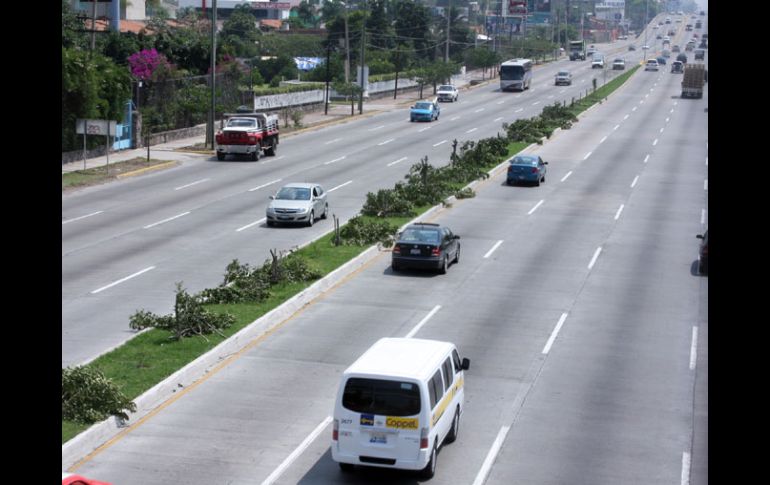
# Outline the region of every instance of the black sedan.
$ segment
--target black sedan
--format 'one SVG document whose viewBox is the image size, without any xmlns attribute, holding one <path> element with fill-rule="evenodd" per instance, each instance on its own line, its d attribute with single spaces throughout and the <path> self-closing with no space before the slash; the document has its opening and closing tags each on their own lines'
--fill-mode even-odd
<svg viewBox="0 0 770 485">
<path fill-rule="evenodd" d="M 442 274 L 446 273 L 450 262 L 459 262 L 460 252 L 460 236 L 455 234 L 447 227 L 432 223 L 416 223 L 410 225 L 399 235 L 392 251 L 392 262 L 391 267 L 394 272 L 407 267 L 437 269 Z"/>
<path fill-rule="evenodd" d="M 699 250 L 699 255 L 698 270 L 700 274 L 708 274 L 708 230 L 702 235 L 696 235 L 697 238 L 702 240 Z"/>
</svg>

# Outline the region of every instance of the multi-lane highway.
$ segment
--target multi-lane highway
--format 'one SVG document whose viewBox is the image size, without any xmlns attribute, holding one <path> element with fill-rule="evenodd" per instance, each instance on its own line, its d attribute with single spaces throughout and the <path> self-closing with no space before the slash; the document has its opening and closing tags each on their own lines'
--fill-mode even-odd
<svg viewBox="0 0 770 485">
<path fill-rule="evenodd" d="M 549 162 L 547 182 L 539 187 L 508 187 L 501 172 L 479 185 L 476 198 L 463 200 L 431 217 L 462 236 L 462 260 L 445 274 L 391 271 L 387 252 L 298 314 L 264 340 L 174 398 L 79 464 L 77 472 L 121 484 L 417 483 L 415 474 L 367 468 L 344 475 L 330 457 L 331 416 L 340 373 L 380 337 L 405 336 L 419 325 L 415 337 L 453 341 L 472 364 L 466 375 L 466 404 L 457 441 L 441 449 L 434 483 L 641 484 L 706 483 L 704 398 L 707 387 L 708 281 L 696 273 L 698 235 L 708 224 L 708 87 L 700 100 L 679 99 L 681 76 L 664 71 L 636 73 L 620 90 L 534 152 Z M 170 303 L 174 281 L 183 280 L 193 291 L 214 284 L 229 260 L 259 261 L 270 248 L 297 245 L 329 229 L 325 224 L 299 229 L 268 229 L 261 221 L 268 194 L 282 182 L 313 179 L 334 190 L 330 195 L 331 210 L 344 219 L 356 214 L 367 191 L 389 186 L 424 154 L 438 165 L 448 158 L 450 140 L 479 139 L 498 132 L 501 122 L 537 114 L 544 104 L 571 98 L 593 78 L 589 63 L 563 62 L 536 70 L 531 92 L 502 94 L 492 85 L 462 93 L 460 103 L 442 105 L 441 119 L 431 124 L 409 124 L 407 112 L 394 112 L 288 139 L 276 156 L 256 163 L 200 161 L 147 178 L 88 191 L 63 200 L 63 250 L 63 365 L 82 360 L 126 338 L 127 314 L 139 307 L 163 311 Z M 576 81 L 571 89 L 552 86 L 553 74 L 568 65 Z M 107 286 L 140 271 L 144 272 L 113 286 Z"/>
</svg>

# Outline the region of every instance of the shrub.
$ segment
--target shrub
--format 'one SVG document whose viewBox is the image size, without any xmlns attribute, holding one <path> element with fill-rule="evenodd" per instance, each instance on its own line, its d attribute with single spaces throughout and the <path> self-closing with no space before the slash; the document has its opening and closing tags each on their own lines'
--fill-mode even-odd
<svg viewBox="0 0 770 485">
<path fill-rule="evenodd" d="M 392 245 L 394 241 L 394 237 L 399 227 L 387 221 L 369 220 L 359 216 L 350 219 L 340 232 L 343 244 L 363 246 L 379 242 L 384 246 L 388 246 Z"/>
<path fill-rule="evenodd" d="M 468 187 L 458 191 L 455 193 L 455 197 L 458 199 L 473 198 L 476 194 L 472 188 Z"/>
<path fill-rule="evenodd" d="M 89 424 L 106 419 L 109 415 L 114 415 L 124 420 L 128 420 L 127 411 L 136 412 L 136 405 L 126 397 L 112 381 L 106 378 L 100 370 L 89 366 L 79 366 L 74 368 L 69 367 L 62 369 L 62 420 L 66 420 Z"/>
<path fill-rule="evenodd" d="M 395 189 L 382 189 L 375 193 L 369 192 L 366 197 L 366 201 L 361 212 L 365 215 L 380 217 L 401 216 L 409 216 L 414 215 L 414 207 L 412 203 L 405 198 L 402 191 Z"/>
<path fill-rule="evenodd" d="M 257 302 L 267 299 L 270 295 L 270 283 L 265 273 L 259 269 L 252 268 L 247 264 L 241 265 L 236 258 L 226 268 L 224 281 L 221 286 L 211 289 L 206 289 L 201 292 L 201 298 L 207 303 L 224 303 Z"/>
</svg>

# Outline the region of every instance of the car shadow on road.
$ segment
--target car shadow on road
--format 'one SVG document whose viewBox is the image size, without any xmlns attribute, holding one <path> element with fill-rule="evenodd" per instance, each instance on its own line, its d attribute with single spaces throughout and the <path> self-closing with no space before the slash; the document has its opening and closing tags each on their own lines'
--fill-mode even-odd
<svg viewBox="0 0 770 485">
<path fill-rule="evenodd" d="M 392 266 L 388 266 L 384 271 L 383 269 L 383 275 L 388 275 L 398 277 L 408 277 L 415 278 L 413 277 L 424 278 L 434 278 L 440 275 L 437 270 L 433 269 L 422 269 L 408 268 L 400 269 L 397 271 L 393 271 Z"/>
<path fill-rule="evenodd" d="M 331 457 L 330 447 L 316 462 L 310 470 L 299 480 L 298 485 L 327 485 L 331 483 L 338 484 L 372 484 L 415 485 L 422 482 L 417 471 L 401 470 L 374 467 L 356 466 L 352 471 L 346 472 L 341 470 L 338 465 Z"/>
</svg>

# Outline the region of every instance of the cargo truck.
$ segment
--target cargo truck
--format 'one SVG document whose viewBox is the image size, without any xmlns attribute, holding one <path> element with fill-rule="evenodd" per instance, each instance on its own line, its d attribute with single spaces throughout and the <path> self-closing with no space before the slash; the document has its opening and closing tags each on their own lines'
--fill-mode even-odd
<svg viewBox="0 0 770 485">
<path fill-rule="evenodd" d="M 701 63 L 695 64 L 686 64 L 684 68 L 684 73 L 682 83 L 682 89 L 681 98 L 702 98 L 703 94 L 703 89 L 706 74 L 705 65 Z"/>
<path fill-rule="evenodd" d="M 570 60 L 586 60 L 585 44 L 585 40 L 578 40 L 576 41 L 570 41 L 569 44 Z"/>
</svg>

